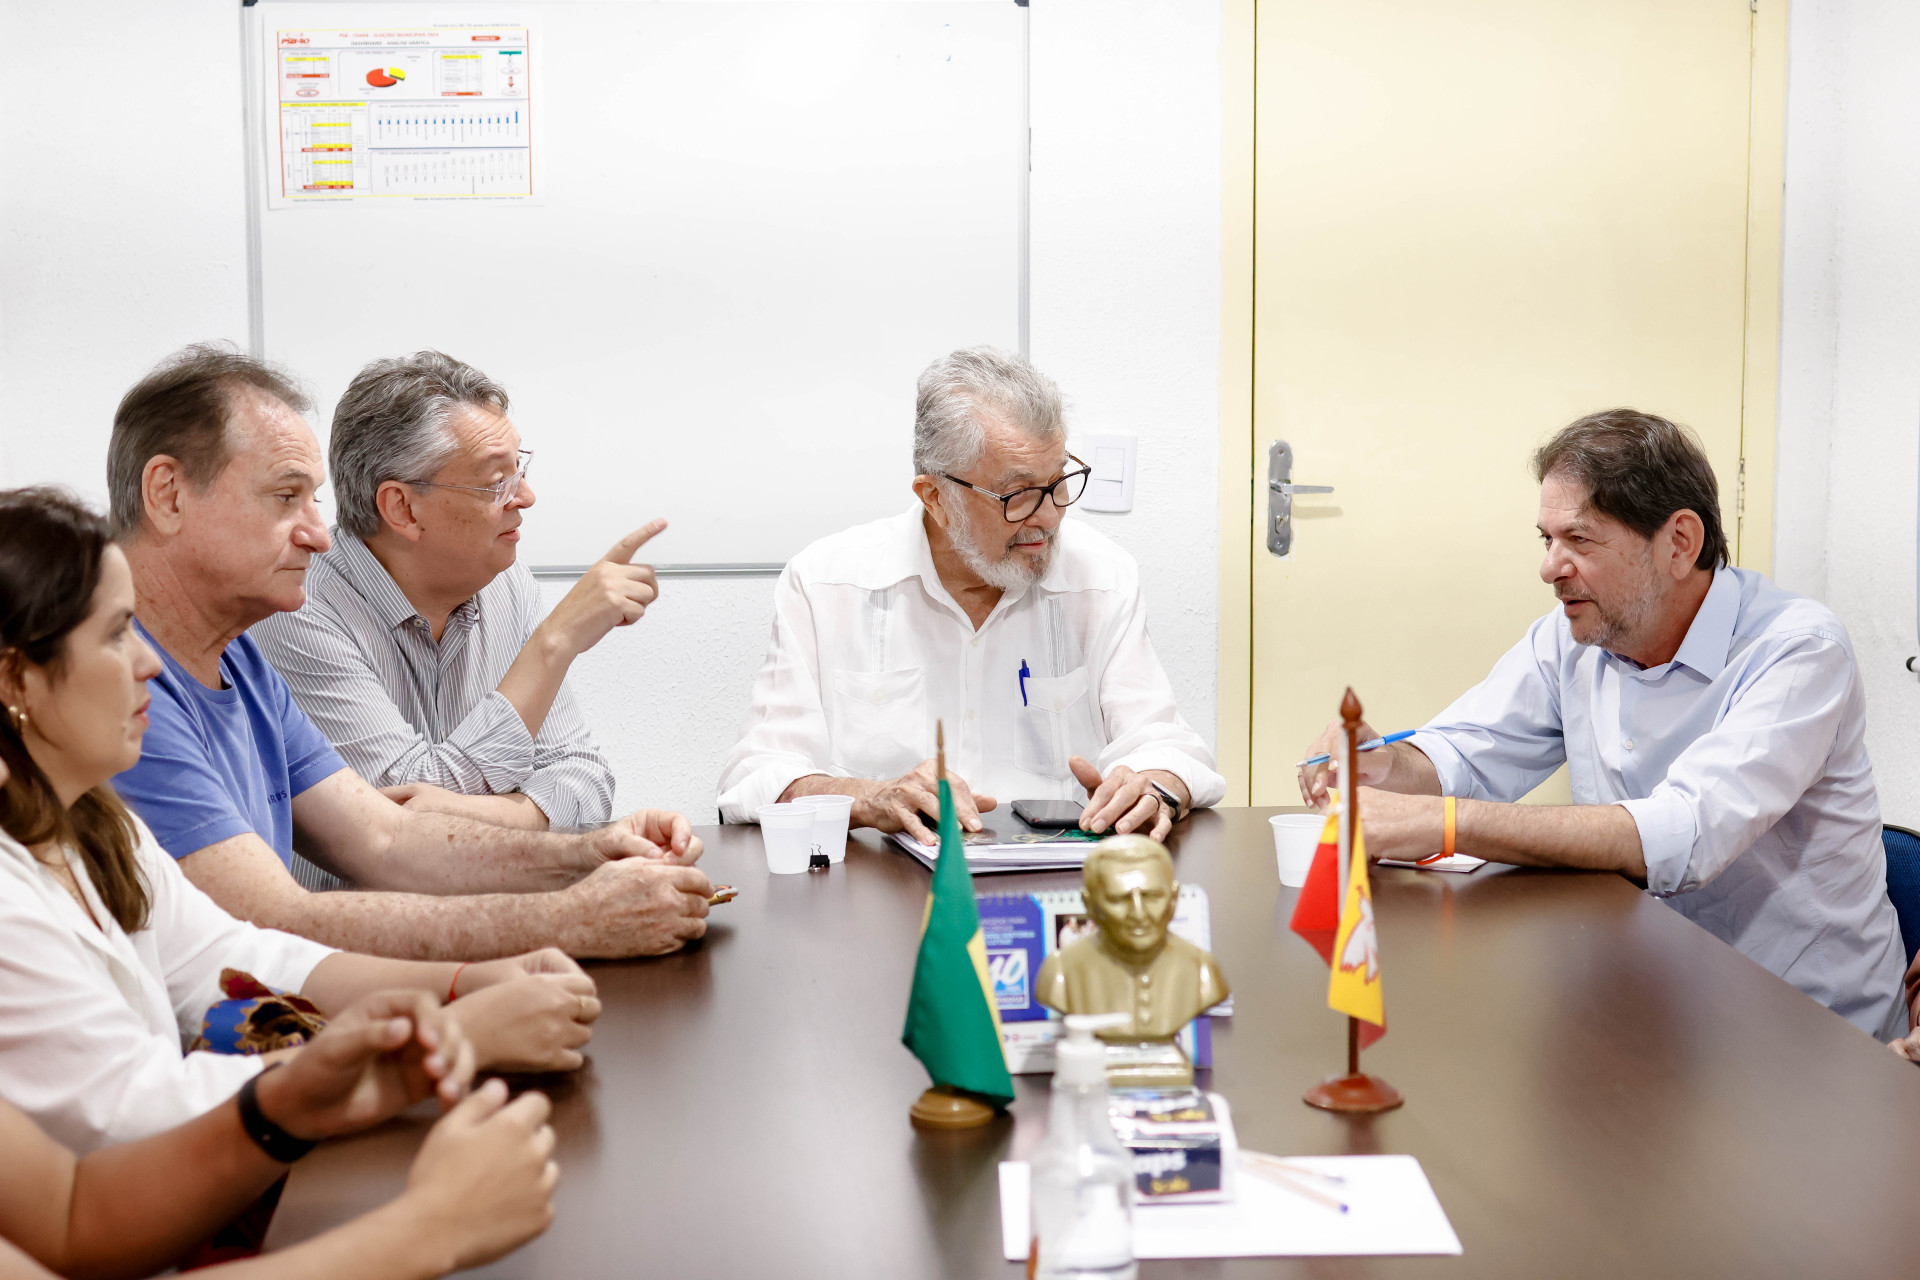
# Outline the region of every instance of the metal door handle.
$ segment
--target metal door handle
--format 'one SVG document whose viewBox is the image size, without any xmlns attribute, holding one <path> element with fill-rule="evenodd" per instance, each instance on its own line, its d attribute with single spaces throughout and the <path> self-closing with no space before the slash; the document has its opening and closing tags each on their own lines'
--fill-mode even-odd
<svg viewBox="0 0 1920 1280">
<path fill-rule="evenodd" d="M 1295 494 L 1325 494 L 1334 492 L 1333 486 L 1293 484 L 1291 480 L 1292 450 L 1287 441 L 1272 442 L 1269 451 L 1269 490 L 1267 548 L 1273 555 L 1284 556 L 1290 553 L 1293 533 L 1291 522 L 1292 499 Z"/>
</svg>

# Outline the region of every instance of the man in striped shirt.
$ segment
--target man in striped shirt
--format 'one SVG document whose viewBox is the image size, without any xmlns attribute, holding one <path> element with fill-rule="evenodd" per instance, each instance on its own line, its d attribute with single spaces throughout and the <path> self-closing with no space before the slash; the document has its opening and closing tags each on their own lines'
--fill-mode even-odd
<svg viewBox="0 0 1920 1280">
<path fill-rule="evenodd" d="M 331 550 L 312 559 L 304 607 L 260 621 L 251 632 L 298 702 L 357 774 L 407 806 L 536 830 L 606 822 L 612 814 L 614 779 L 565 680 L 572 661 L 614 628 L 638 620 L 657 593 L 652 567 L 627 562 L 665 524 L 658 520 L 625 537 L 605 560 L 591 568 L 543 621 L 538 585 L 516 556 L 522 512 L 536 501 L 505 390 L 477 370 L 437 351 L 372 362 L 354 379 L 335 408 L 329 454 L 339 516 Z"/>
</svg>

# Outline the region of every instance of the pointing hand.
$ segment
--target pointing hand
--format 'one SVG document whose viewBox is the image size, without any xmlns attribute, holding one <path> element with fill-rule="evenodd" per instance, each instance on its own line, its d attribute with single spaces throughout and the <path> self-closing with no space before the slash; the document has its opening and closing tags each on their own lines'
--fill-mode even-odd
<svg viewBox="0 0 1920 1280">
<path fill-rule="evenodd" d="M 604 557 L 586 571 L 540 627 L 562 647 L 568 660 L 590 649 L 614 627 L 630 625 L 644 615 L 647 606 L 658 597 L 657 577 L 652 565 L 631 563 L 638 550 L 668 526 L 665 519 L 654 519 L 616 542 Z"/>
</svg>

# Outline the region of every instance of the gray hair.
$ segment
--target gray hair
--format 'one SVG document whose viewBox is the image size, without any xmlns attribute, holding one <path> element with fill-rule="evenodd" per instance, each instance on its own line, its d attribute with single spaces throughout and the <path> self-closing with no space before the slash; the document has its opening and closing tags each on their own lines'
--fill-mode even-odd
<svg viewBox="0 0 1920 1280">
<path fill-rule="evenodd" d="M 207 488 L 231 460 L 229 425 L 235 393 L 251 388 L 275 397 L 296 411 L 306 412 L 311 404 L 290 375 L 227 344 L 203 343 L 191 345 L 165 359 L 125 394 L 115 412 L 107 459 L 110 519 L 117 537 L 134 535 L 144 520 L 143 480 L 147 464 L 156 456 L 173 457 L 196 492 Z"/>
<path fill-rule="evenodd" d="M 954 351 L 930 365 L 918 378 L 914 438 L 915 474 L 935 475 L 966 470 L 979 460 L 985 445 L 984 413 L 1003 418 L 1038 441 L 1052 443 L 1065 437 L 1064 407 L 1058 386 L 1023 357 L 984 345 Z"/>
<path fill-rule="evenodd" d="M 357 374 L 335 407 L 328 459 L 334 479 L 339 526 L 362 540 L 375 536 L 382 525 L 376 496 L 383 482 L 427 480 L 447 463 L 459 446 L 446 424 L 456 407 L 477 407 L 504 415 L 510 405 L 506 391 L 478 370 L 439 351 L 421 350 L 409 356 L 372 361 Z"/>
</svg>

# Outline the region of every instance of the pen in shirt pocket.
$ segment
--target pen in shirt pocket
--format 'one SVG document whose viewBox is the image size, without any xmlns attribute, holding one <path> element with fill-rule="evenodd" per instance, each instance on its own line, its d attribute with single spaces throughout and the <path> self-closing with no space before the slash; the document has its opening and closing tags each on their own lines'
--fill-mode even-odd
<svg viewBox="0 0 1920 1280">
<path fill-rule="evenodd" d="M 1023 707 L 1028 705 L 1027 693 L 1025 687 L 1026 682 L 1030 675 L 1027 662 L 1023 657 L 1018 675 Z"/>
</svg>

